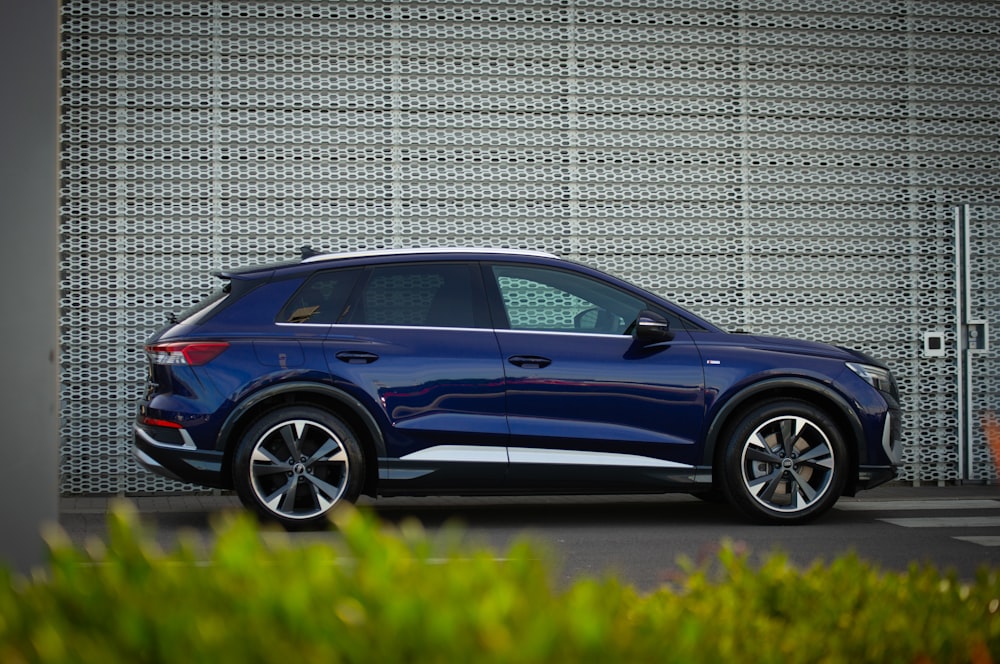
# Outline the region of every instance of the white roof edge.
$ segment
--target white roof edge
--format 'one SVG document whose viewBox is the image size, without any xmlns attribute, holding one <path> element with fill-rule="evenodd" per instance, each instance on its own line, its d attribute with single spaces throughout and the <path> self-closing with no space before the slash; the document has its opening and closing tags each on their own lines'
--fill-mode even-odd
<svg viewBox="0 0 1000 664">
<path fill-rule="evenodd" d="M 531 256 L 553 258 L 560 258 L 554 254 L 542 251 L 499 248 L 440 247 L 432 248 L 431 247 L 419 248 L 386 249 L 339 253 L 320 254 L 304 259 L 301 263 L 308 263 L 342 259 L 387 256 L 399 256 L 442 253 L 465 253 L 487 255 L 508 255 Z"/>
</svg>

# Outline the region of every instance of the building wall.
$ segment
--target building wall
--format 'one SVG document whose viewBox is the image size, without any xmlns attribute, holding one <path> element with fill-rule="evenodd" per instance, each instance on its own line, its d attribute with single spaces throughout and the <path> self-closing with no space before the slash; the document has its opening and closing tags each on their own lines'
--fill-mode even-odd
<svg viewBox="0 0 1000 664">
<path fill-rule="evenodd" d="M 543 249 L 597 266 L 658 292 L 727 328 L 809 338 L 855 347 L 887 360 L 900 378 L 907 418 L 905 480 L 997 479 L 983 442 L 973 449 L 977 478 L 961 467 L 955 206 L 1000 201 L 1000 5 L 992 1 L 730 0 L 392 1 L 388 2 L 65 0 L 62 10 L 62 491 L 69 493 L 166 491 L 181 488 L 140 470 L 129 457 L 131 422 L 144 377 L 141 342 L 166 319 L 212 289 L 211 269 L 293 257 L 304 244 L 328 250 L 441 245 L 482 245 Z M 974 244 L 980 255 L 998 255 L 997 214 L 981 218 Z M 946 333 L 945 357 L 923 358 L 923 335 L 930 330 Z M 1000 407 L 995 382 L 972 397 L 977 409 Z M 983 277 L 996 283 L 997 261 L 984 262 Z"/>
</svg>

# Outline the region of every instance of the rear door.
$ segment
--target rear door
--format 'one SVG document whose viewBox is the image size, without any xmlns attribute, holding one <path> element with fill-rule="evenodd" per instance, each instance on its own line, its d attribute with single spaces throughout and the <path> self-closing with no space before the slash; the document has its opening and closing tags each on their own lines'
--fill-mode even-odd
<svg viewBox="0 0 1000 664">
<path fill-rule="evenodd" d="M 507 324 L 497 332 L 506 380 L 507 412 L 511 438 L 508 451 L 512 484 L 540 489 L 581 491 L 632 490 L 661 486 L 664 481 L 683 479 L 700 457 L 696 449 L 704 417 L 703 372 L 697 348 L 675 317 L 674 339 L 647 347 L 640 346 L 627 331 L 632 321 L 649 303 L 609 283 L 569 269 L 512 263 L 490 264 L 483 272 L 494 301 L 494 318 Z"/>
<path fill-rule="evenodd" d="M 386 454 L 380 461 L 381 491 L 418 492 L 432 488 L 453 491 L 495 490 L 505 480 L 507 467 L 506 445 L 508 433 L 504 405 L 503 371 L 496 338 L 491 326 L 479 271 L 474 262 L 399 262 L 369 267 L 341 317 L 332 325 L 325 343 L 328 364 L 336 382 L 357 392 L 359 398 L 381 419 L 386 436 Z"/>
</svg>

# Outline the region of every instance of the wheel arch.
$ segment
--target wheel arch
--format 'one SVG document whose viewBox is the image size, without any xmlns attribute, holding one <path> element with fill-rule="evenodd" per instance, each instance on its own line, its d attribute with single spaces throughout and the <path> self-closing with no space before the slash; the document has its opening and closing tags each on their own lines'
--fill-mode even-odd
<svg viewBox="0 0 1000 664">
<path fill-rule="evenodd" d="M 223 464 L 229 488 L 234 485 L 231 473 L 233 457 L 238 443 L 247 429 L 262 416 L 280 407 L 291 405 L 312 405 L 324 409 L 341 418 L 358 436 L 365 458 L 365 476 L 362 493 L 374 496 L 379 475 L 378 460 L 385 457 L 385 442 L 377 421 L 361 401 L 340 389 L 319 383 L 298 381 L 268 386 L 243 399 L 229 415 L 220 429 L 216 447 L 224 452 Z"/>
<path fill-rule="evenodd" d="M 747 387 L 730 396 L 718 408 L 712 417 L 706 435 L 702 462 L 713 467 L 713 482 L 717 482 L 717 474 L 720 470 L 719 456 L 724 451 L 727 432 L 748 412 L 762 403 L 779 399 L 793 399 L 809 403 L 827 413 L 839 427 L 850 456 L 851 465 L 843 495 L 855 495 L 858 467 L 867 461 L 867 449 L 863 443 L 865 439 L 861 420 L 848 401 L 839 393 L 827 385 L 808 378 L 796 377 L 766 379 Z"/>
</svg>

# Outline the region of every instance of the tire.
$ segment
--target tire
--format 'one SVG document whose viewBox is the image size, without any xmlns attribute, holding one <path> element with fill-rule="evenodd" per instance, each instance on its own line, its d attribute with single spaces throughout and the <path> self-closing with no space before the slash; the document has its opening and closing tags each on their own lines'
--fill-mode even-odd
<svg viewBox="0 0 1000 664">
<path fill-rule="evenodd" d="M 731 429 L 724 452 L 722 473 L 723 487 L 729 501 L 756 522 L 798 524 L 815 519 L 830 509 L 842 494 L 850 462 L 846 446 L 838 427 L 823 411 L 808 403 L 795 400 L 781 400 L 764 403 L 748 413 Z"/>
<path fill-rule="evenodd" d="M 241 501 L 265 519 L 277 522 L 289 529 L 305 528 L 325 524 L 331 512 L 339 503 L 353 503 L 359 495 L 364 474 L 364 458 L 358 440 L 350 428 L 333 414 L 316 407 L 300 406 L 279 409 L 266 415 L 253 424 L 241 439 L 234 458 L 234 484 Z"/>
</svg>

